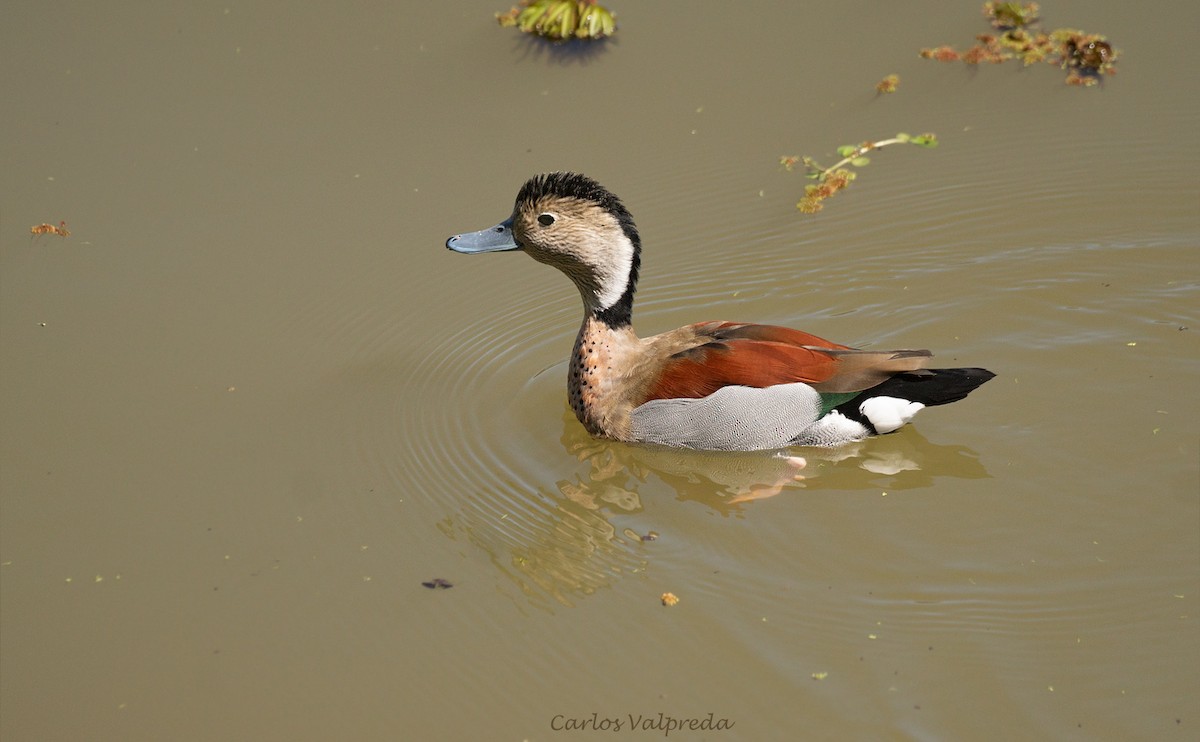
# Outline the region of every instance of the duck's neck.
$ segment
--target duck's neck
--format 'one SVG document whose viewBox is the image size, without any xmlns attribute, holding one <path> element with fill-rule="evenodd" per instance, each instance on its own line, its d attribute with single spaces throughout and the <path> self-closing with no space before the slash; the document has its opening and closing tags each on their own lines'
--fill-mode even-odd
<svg viewBox="0 0 1200 742">
<path fill-rule="evenodd" d="M 625 308 L 625 322 L 618 324 L 610 323 L 603 313 L 587 312 L 582 324 L 570 359 L 568 381 L 568 398 L 575 415 L 591 434 L 621 439 L 628 426 L 628 410 L 623 402 L 623 394 L 626 390 L 621 380 L 621 370 L 630 366 L 640 349 L 640 342 L 628 321 L 629 309 Z"/>
<path fill-rule="evenodd" d="M 589 310 L 589 315 L 594 317 L 597 321 L 614 329 L 630 328 L 632 323 L 632 311 L 635 279 L 629 282 L 627 287 L 614 304 L 604 309 Z"/>
<path fill-rule="evenodd" d="M 564 267 L 564 271 L 574 281 L 582 296 L 585 314 L 570 361 L 568 387 L 570 404 L 578 419 L 592 434 L 621 439 L 627 437 L 629 425 L 628 385 L 623 381 L 623 373 L 634 365 L 640 357 L 641 343 L 632 329 L 632 308 L 640 266 L 640 238 L 627 214 L 619 222 L 622 229 L 620 237 L 595 246 L 591 254 L 603 257 L 579 273 Z"/>
<path fill-rule="evenodd" d="M 590 248 L 591 254 L 603 256 L 578 273 L 568 269 L 564 269 L 576 284 L 581 294 L 587 314 L 615 329 L 627 327 L 631 324 L 633 303 L 640 270 L 640 240 L 635 229 L 631 225 L 615 239 L 607 239 Z"/>
</svg>

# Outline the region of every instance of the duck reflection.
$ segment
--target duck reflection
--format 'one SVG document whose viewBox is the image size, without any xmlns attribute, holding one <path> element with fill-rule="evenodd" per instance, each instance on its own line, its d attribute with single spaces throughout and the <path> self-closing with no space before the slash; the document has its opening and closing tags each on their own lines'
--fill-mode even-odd
<svg viewBox="0 0 1200 742">
<path fill-rule="evenodd" d="M 465 501 L 460 512 L 439 523 L 442 531 L 455 540 L 461 535 L 483 550 L 532 605 L 550 610 L 558 606 L 573 606 L 576 600 L 611 584 L 616 578 L 644 572 L 657 535 L 637 515 L 643 511 L 643 493 L 658 495 L 665 484 L 681 502 L 695 502 L 728 517 L 767 498 L 822 491 L 859 491 L 875 487 L 895 491 L 929 487 L 936 476 L 971 479 L 989 477 L 974 451 L 961 446 L 945 446 L 931 443 L 910 427 L 895 434 L 828 449 L 804 448 L 780 454 L 700 451 L 626 444 L 593 438 L 580 426 L 569 409 L 564 409 L 561 445 L 585 466 L 571 478 L 531 491 L 513 488 Z"/>
<path fill-rule="evenodd" d="M 989 476 L 975 452 L 963 446 L 932 444 L 911 427 L 894 434 L 829 448 L 806 448 L 785 452 L 708 452 L 685 449 L 626 444 L 597 439 L 587 434 L 568 411 L 561 440 L 566 450 L 592 466 L 587 478 L 575 483 L 559 482 L 560 490 L 576 502 L 625 502 L 625 510 L 641 509 L 636 487 L 654 477 L 671 487 L 680 499 L 700 502 L 718 512 L 729 513 L 749 502 L 779 495 L 789 489 L 853 490 L 884 485 L 896 490 L 928 487 L 935 477 L 924 469 L 926 465 L 940 476 L 973 479 Z"/>
</svg>

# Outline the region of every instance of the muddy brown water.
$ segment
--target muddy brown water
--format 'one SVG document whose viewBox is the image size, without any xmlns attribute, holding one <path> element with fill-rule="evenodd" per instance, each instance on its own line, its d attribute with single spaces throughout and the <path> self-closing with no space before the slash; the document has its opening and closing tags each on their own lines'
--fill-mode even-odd
<svg viewBox="0 0 1200 742">
<path fill-rule="evenodd" d="M 714 728 L 670 731 L 670 740 L 913 739 L 1195 739 L 1200 721 L 1200 395 L 1200 147 L 1195 76 L 1186 60 L 1200 26 L 1194 4 L 1043 2 L 1045 23 L 1107 33 L 1126 56 L 1102 90 L 1070 89 L 1050 66 L 965 68 L 917 59 L 919 47 L 966 43 L 985 28 L 976 3 L 909 3 L 887 14 L 879 3 L 713 5 L 613 2 L 622 26 L 615 42 L 585 55 L 552 53 L 492 24 L 495 1 L 350 6 L 9 3 L 0 35 L 4 98 L 0 126 L 0 735 L 4 740 L 661 739 L 671 718 Z M 635 323 L 645 335 L 704 318 L 787 323 L 855 346 L 932 348 L 945 364 L 987 366 L 999 375 L 963 403 L 926 412 L 901 433 L 832 451 L 805 451 L 807 479 L 767 498 L 780 464 L 767 456 L 665 452 L 590 440 L 566 409 L 565 366 L 581 308 L 563 277 L 517 254 L 462 257 L 442 248 L 447 235 L 500 221 L 525 177 L 553 168 L 585 171 L 621 195 L 637 219 L 646 249 Z M 942 146 L 880 150 L 852 188 L 811 218 L 793 208 L 806 180 L 777 166 L 785 153 L 828 157 L 841 144 L 931 129 Z M 30 238 L 29 226 L 62 219 L 72 236 Z M 902 77 L 898 93 L 879 98 L 873 85 L 889 72 Z"/>
</svg>

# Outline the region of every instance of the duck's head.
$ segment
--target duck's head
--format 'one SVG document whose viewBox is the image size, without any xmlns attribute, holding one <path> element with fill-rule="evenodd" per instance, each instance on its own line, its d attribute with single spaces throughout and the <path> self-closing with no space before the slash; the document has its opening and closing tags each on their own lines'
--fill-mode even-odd
<svg viewBox="0 0 1200 742">
<path fill-rule="evenodd" d="M 617 197 L 592 179 L 575 173 L 556 172 L 533 177 L 524 184 L 517 195 L 512 216 L 494 227 L 451 237 L 446 244 L 449 249 L 463 253 L 473 253 L 522 250 L 538 261 L 556 267 L 567 275 L 579 289 L 587 311 L 613 326 L 629 324 L 640 261 L 640 239 L 630 213 Z"/>
</svg>

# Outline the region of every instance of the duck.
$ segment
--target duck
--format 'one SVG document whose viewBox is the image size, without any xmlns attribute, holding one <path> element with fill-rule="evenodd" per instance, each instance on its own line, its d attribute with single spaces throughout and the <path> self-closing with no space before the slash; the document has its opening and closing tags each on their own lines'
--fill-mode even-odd
<svg viewBox="0 0 1200 742">
<path fill-rule="evenodd" d="M 632 312 L 641 263 L 641 238 L 630 212 L 616 195 L 586 175 L 566 171 L 537 174 L 520 186 L 511 215 L 494 227 L 450 236 L 445 247 L 462 254 L 520 251 L 541 263 L 557 268 L 573 282 L 581 296 L 585 313 L 568 364 L 567 397 L 577 419 L 592 436 L 624 442 L 717 451 L 785 450 L 797 446 L 830 447 L 900 430 L 923 408 L 957 402 L 995 375 L 984 368 L 929 368 L 931 351 L 858 349 L 787 327 L 720 320 L 699 322 L 642 339 L 633 331 Z"/>
</svg>

